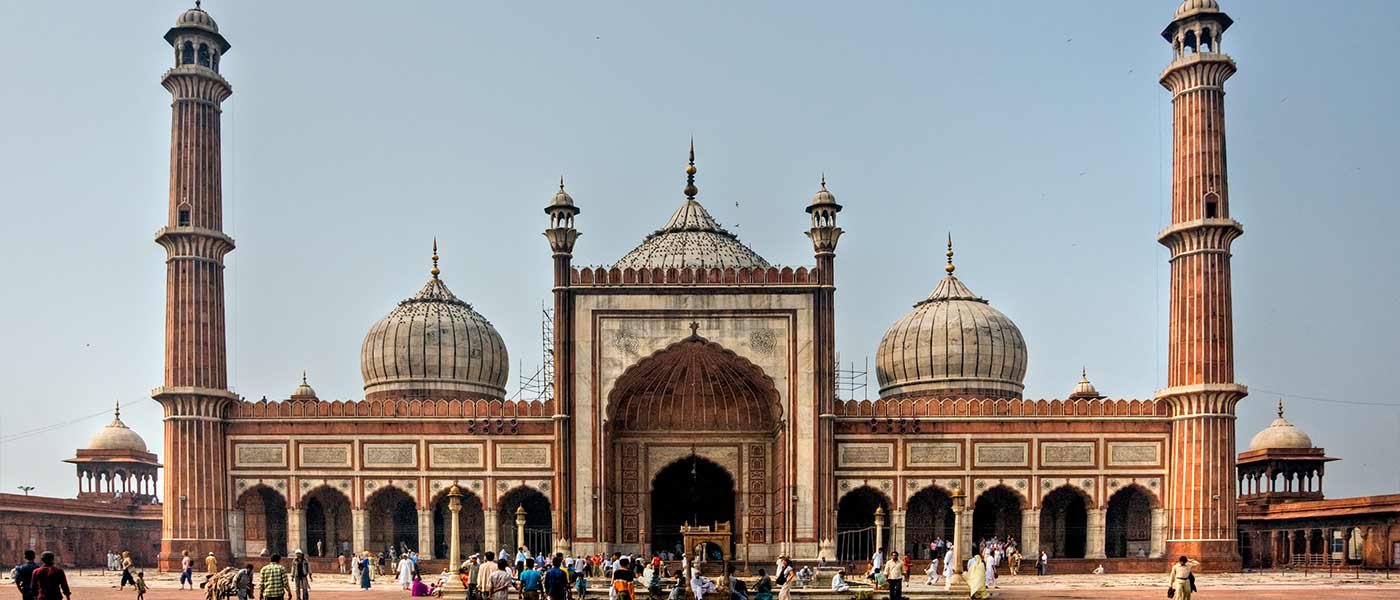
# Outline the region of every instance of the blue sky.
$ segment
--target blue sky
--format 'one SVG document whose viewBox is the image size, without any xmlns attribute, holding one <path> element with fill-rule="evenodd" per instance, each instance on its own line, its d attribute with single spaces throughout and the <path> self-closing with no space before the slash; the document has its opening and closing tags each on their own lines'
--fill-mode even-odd
<svg viewBox="0 0 1400 600">
<path fill-rule="evenodd" d="M 581 208 L 577 263 L 609 264 L 665 220 L 681 199 L 686 142 L 696 138 L 701 202 L 769 261 L 811 264 L 804 209 L 823 171 L 845 209 L 838 259 L 838 348 L 847 362 L 872 356 L 880 336 L 941 277 L 943 235 L 953 231 L 963 281 L 1018 323 L 1031 350 L 1026 397 L 1064 397 L 1084 365 L 1100 390 L 1114 397 L 1147 398 L 1164 385 L 1167 252 L 1154 239 L 1167 218 L 1171 104 L 1155 79 L 1171 56 L 1159 33 L 1171 17 L 1175 2 L 456 3 L 254 2 L 211 0 L 205 4 L 234 46 L 221 66 L 235 88 L 223 118 L 226 224 L 240 246 L 228 259 L 231 381 L 248 398 L 286 397 L 306 368 L 322 398 L 360 398 L 359 346 L 366 329 L 426 279 L 431 238 L 440 239 L 444 281 L 496 324 L 512 352 L 512 377 L 539 364 L 538 307 L 549 295 L 550 268 L 543 212 L 561 172 Z M 1227 99 L 1232 214 L 1246 225 L 1234 257 L 1238 379 L 1253 391 L 1239 406 L 1240 445 L 1272 419 L 1276 399 L 1284 393 L 1288 416 L 1342 461 L 1328 465 L 1326 490 L 1332 497 L 1400 490 L 1400 409 L 1387 387 L 1400 358 L 1392 227 L 1399 215 L 1393 145 L 1400 132 L 1394 108 L 1397 2 L 1355 0 L 1336 11 L 1288 0 L 1225 0 L 1235 24 L 1222 45 L 1240 64 Z M 150 239 L 166 215 L 170 98 L 157 82 L 172 56 L 162 37 L 186 3 L 0 2 L 0 114 L 5 115 L 0 145 L 0 250 L 5 255 L 0 372 L 9 390 L 0 437 L 56 424 L 53 430 L 0 445 L 0 491 L 28 483 L 45 495 L 75 492 L 71 468 L 58 462 L 110 418 L 94 415 L 121 399 L 124 419 L 158 449 L 161 413 L 148 392 L 161 381 L 164 254 Z"/>
</svg>

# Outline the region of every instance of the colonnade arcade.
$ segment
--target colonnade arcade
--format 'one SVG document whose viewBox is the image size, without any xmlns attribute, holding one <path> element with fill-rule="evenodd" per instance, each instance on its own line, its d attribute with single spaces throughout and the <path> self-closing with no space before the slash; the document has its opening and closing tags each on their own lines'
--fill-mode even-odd
<svg viewBox="0 0 1400 600">
<path fill-rule="evenodd" d="M 313 557 L 365 552 L 418 552 L 421 559 L 447 555 L 449 545 L 450 517 L 446 487 L 437 491 L 422 508 L 411 491 L 397 485 L 385 485 L 365 496 L 362 506 L 355 507 L 347 490 L 323 484 L 305 492 L 296 507 L 289 507 L 282 487 L 260 483 L 242 490 L 228 515 L 234 556 L 254 556 L 265 550 L 285 554 L 300 548 Z M 553 550 L 552 509 L 549 498 L 537 488 L 522 485 L 502 491 L 496 502 L 488 507 L 474 491 L 463 488 L 459 543 L 464 554 L 524 546 L 537 553 Z"/>
<path fill-rule="evenodd" d="M 1334 566 L 1360 564 L 1363 558 L 1362 546 L 1366 533 L 1361 527 L 1349 526 L 1331 526 L 1295 525 L 1260 531 L 1242 532 L 1239 540 L 1241 557 L 1245 565 L 1257 568 L 1273 568 L 1287 566 Z"/>
<path fill-rule="evenodd" d="M 1165 544 L 1165 514 L 1157 495 L 1133 483 L 1114 491 L 1106 503 L 1097 504 L 1087 492 L 1069 484 L 1046 489 L 1034 505 L 1021 490 L 1003 483 L 980 490 L 956 515 L 952 491 L 938 484 L 911 490 L 903 506 L 895 505 L 888 490 L 862 485 L 844 491 L 838 502 L 836 560 L 865 562 L 877 547 L 899 550 L 917 559 L 930 559 L 930 543 L 936 539 L 955 540 L 955 523 L 962 521 L 962 543 L 970 547 L 985 540 L 1015 538 L 1023 554 L 1030 556 L 1043 549 L 1051 558 L 1154 558 L 1162 555 Z"/>
<path fill-rule="evenodd" d="M 141 470 L 117 467 L 113 468 L 90 469 L 86 468 L 79 469 L 77 476 L 80 495 L 99 495 L 108 496 L 119 495 L 156 496 L 159 488 L 155 469 Z"/>
</svg>

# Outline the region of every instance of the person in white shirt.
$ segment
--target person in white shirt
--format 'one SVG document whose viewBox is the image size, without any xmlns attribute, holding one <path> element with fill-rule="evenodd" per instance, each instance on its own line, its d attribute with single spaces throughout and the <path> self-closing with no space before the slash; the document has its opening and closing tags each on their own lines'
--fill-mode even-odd
<svg viewBox="0 0 1400 600">
<path fill-rule="evenodd" d="M 844 571 L 839 571 L 832 577 L 831 587 L 831 591 L 838 592 L 849 592 L 850 588 L 848 584 L 845 581 L 843 575 Z"/>
</svg>

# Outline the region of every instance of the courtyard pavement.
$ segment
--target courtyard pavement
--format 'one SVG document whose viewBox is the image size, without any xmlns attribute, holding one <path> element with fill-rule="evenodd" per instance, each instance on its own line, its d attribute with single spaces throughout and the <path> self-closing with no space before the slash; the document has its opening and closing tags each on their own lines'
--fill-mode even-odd
<svg viewBox="0 0 1400 600">
<path fill-rule="evenodd" d="M 1340 575 L 1288 573 L 1205 574 L 1198 577 L 1199 590 L 1192 599 L 1300 600 L 1305 599 L 1400 599 L 1400 571 L 1387 578 L 1384 573 L 1363 573 L 1361 578 Z M 1029 599 L 1044 600 L 1099 599 L 1120 600 L 1165 598 L 1165 574 L 1159 575 L 1114 575 L 1002 576 L 993 597 L 1005 600 Z M 366 592 L 351 584 L 347 576 L 331 575 L 318 578 L 313 584 L 313 599 L 363 599 L 408 598 L 408 594 L 387 578 L 376 579 L 373 588 Z M 74 600 L 135 598 L 134 591 L 129 587 L 124 592 L 116 589 L 118 578 L 114 573 L 68 571 Z M 204 598 L 203 590 L 178 590 L 176 573 L 147 573 L 146 580 L 151 589 L 145 597 L 149 600 L 198 600 Z M 909 579 L 905 594 L 912 600 L 923 598 L 933 589 L 922 584 L 923 577 Z M 606 600 L 607 594 L 601 589 L 590 589 L 589 599 Z M 795 596 L 799 600 L 804 596 L 799 589 Z M 14 594 L 11 587 L 5 594 Z"/>
</svg>

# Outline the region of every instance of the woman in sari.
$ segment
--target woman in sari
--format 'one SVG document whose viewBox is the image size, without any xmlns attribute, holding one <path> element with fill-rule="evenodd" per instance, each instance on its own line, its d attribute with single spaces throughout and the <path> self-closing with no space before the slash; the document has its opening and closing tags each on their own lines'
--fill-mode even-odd
<svg viewBox="0 0 1400 600">
<path fill-rule="evenodd" d="M 970 594 L 970 598 L 977 599 L 987 598 L 989 594 L 986 585 L 986 579 L 987 573 L 986 566 L 980 554 L 975 554 L 968 562 L 965 574 L 965 578 L 969 586 Z"/>
</svg>

